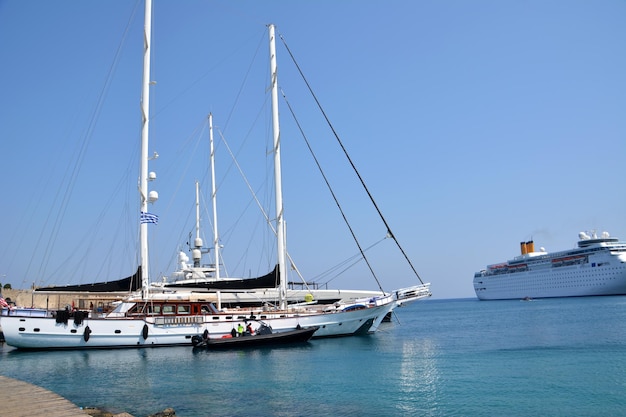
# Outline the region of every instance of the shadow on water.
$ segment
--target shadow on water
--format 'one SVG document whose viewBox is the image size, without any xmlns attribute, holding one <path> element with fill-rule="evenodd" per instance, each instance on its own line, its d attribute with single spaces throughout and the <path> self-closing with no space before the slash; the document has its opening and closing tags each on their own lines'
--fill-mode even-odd
<svg viewBox="0 0 626 417">
<path fill-rule="evenodd" d="M 239 354 L 248 354 L 252 355 L 256 354 L 261 355 L 269 355 L 273 353 L 287 350 L 294 351 L 303 351 L 314 348 L 313 342 L 308 342 L 304 343 L 284 344 L 267 346 L 232 347 L 228 348 L 209 349 L 201 346 L 192 348 L 193 355 L 226 355 L 234 353 Z"/>
</svg>

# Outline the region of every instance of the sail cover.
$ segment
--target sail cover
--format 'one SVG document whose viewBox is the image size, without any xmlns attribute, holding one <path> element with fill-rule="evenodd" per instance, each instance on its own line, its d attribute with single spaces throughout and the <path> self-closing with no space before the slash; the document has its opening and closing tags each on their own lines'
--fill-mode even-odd
<svg viewBox="0 0 626 417">
<path fill-rule="evenodd" d="M 142 279 L 141 278 L 141 267 L 139 267 L 136 273 L 128 277 L 119 280 L 87 284 L 70 285 L 64 286 L 46 287 L 34 289 L 37 292 L 130 292 L 135 291 L 141 288 Z"/>
<path fill-rule="evenodd" d="M 261 277 L 231 280 L 224 280 L 210 281 L 199 283 L 176 283 L 166 284 L 164 288 L 189 288 L 213 290 L 249 290 L 261 288 L 276 288 L 280 282 L 278 265 L 276 265 L 273 271 Z"/>
</svg>

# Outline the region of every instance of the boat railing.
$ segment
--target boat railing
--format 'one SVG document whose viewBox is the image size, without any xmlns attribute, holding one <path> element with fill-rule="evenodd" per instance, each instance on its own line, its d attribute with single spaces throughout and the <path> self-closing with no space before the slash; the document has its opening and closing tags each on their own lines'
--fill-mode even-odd
<svg viewBox="0 0 626 417">
<path fill-rule="evenodd" d="M 399 289 L 395 291 L 396 296 L 398 301 L 401 301 L 407 299 L 427 297 L 432 295 L 430 291 L 430 283 L 426 283 L 424 284 L 418 285 L 410 287 Z"/>
<path fill-rule="evenodd" d="M 0 315 L 4 316 L 8 316 L 10 315 L 14 316 L 31 317 L 51 317 L 53 312 L 45 309 L 36 308 L 16 307 L 9 308 L 2 308 Z"/>
<path fill-rule="evenodd" d="M 368 300 L 370 306 L 379 306 L 387 304 L 394 301 L 394 297 L 392 294 L 388 294 L 390 295 L 372 297 Z"/>
</svg>

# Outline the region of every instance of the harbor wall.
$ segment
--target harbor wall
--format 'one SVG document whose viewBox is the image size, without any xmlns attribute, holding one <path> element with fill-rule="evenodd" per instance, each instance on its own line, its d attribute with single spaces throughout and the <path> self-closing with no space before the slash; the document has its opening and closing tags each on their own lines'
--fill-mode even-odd
<svg viewBox="0 0 626 417">
<path fill-rule="evenodd" d="M 8 301 L 10 300 L 16 306 L 21 307 L 44 308 L 55 310 L 59 309 L 63 309 L 67 306 L 83 310 L 90 310 L 100 312 L 105 312 L 111 309 L 111 303 L 120 300 L 122 296 L 105 293 L 56 293 L 52 294 L 38 293 L 31 290 L 2 289 L 2 296 Z"/>
</svg>

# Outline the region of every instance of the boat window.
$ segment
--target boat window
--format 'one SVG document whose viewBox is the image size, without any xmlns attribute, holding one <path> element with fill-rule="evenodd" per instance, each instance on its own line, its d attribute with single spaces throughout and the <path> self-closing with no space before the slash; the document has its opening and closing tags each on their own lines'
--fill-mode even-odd
<svg viewBox="0 0 626 417">
<path fill-rule="evenodd" d="M 136 303 L 126 303 L 124 302 L 117 305 L 112 312 L 115 313 L 121 313 L 123 314 L 129 311 L 135 304 Z"/>
<path fill-rule="evenodd" d="M 161 313 L 161 305 L 156 305 L 150 304 L 148 305 L 147 305 L 145 310 L 146 314 L 157 314 L 157 315 Z"/>
<path fill-rule="evenodd" d="M 170 305 L 163 305 L 162 308 L 162 314 L 174 314 L 175 312 L 174 307 L 176 306 Z"/>
<path fill-rule="evenodd" d="M 190 305 L 178 305 L 178 314 L 190 314 Z"/>
</svg>

